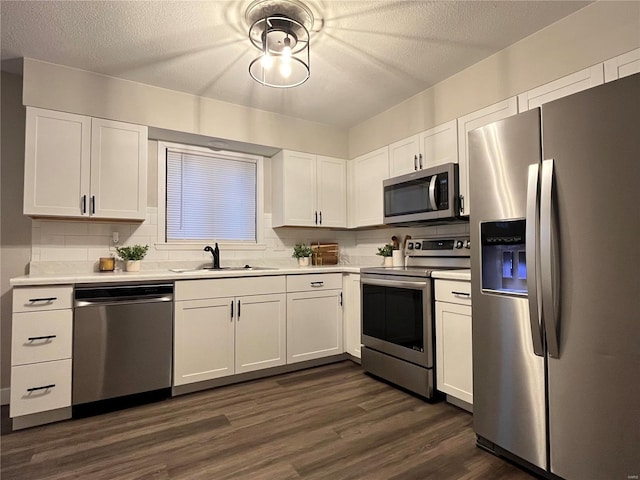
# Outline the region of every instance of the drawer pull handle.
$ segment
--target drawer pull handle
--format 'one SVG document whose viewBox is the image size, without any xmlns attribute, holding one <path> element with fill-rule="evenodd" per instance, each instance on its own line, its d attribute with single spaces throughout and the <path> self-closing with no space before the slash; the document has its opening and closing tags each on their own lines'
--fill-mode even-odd
<svg viewBox="0 0 640 480">
<path fill-rule="evenodd" d="M 57 297 L 48 297 L 46 298 L 35 298 L 29 299 L 29 302 L 33 304 L 34 303 L 40 302 L 44 302 L 48 303 L 57 300 Z"/>
<path fill-rule="evenodd" d="M 32 387 L 27 389 L 27 392 L 32 392 L 40 390 L 45 390 L 50 389 L 56 386 L 55 384 L 48 384 L 50 385 L 46 385 L 37 387 Z"/>
<path fill-rule="evenodd" d="M 28 337 L 29 342 L 30 341 L 44 340 L 48 340 L 58 337 L 55 335 L 45 335 L 47 336 L 44 336 Z"/>
<path fill-rule="evenodd" d="M 471 297 L 471 295 L 470 293 L 455 291 L 451 291 L 452 295 L 457 296 L 461 296 L 469 298 Z"/>
<path fill-rule="evenodd" d="M 315 282 L 310 282 L 310 286 L 314 288 L 322 287 L 324 286 L 324 282 L 322 281 L 313 281 Z"/>
</svg>

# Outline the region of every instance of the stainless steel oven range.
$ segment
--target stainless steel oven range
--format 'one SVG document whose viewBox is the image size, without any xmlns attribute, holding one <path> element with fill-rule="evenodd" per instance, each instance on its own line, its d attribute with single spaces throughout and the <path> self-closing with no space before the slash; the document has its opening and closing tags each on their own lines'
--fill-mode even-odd
<svg viewBox="0 0 640 480">
<path fill-rule="evenodd" d="M 435 395 L 435 333 L 432 270 L 468 269 L 470 265 L 469 237 L 457 238 L 421 238 L 408 241 L 405 253 L 405 267 L 384 267 L 364 268 L 361 273 L 362 317 L 362 367 L 368 372 L 428 399 L 433 399 Z"/>
</svg>

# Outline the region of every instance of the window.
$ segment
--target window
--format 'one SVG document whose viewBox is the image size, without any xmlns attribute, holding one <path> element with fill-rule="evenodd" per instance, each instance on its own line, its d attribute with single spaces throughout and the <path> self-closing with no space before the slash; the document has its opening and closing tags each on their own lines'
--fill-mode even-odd
<svg viewBox="0 0 640 480">
<path fill-rule="evenodd" d="M 252 155 L 229 152 L 216 152 L 203 148 L 160 142 L 158 154 L 160 179 L 159 200 L 164 196 L 165 206 L 164 216 L 159 209 L 159 235 L 163 235 L 164 243 L 195 243 L 200 244 L 211 242 L 256 244 L 259 240 L 260 217 L 262 213 L 261 189 L 262 175 L 262 158 Z"/>
</svg>

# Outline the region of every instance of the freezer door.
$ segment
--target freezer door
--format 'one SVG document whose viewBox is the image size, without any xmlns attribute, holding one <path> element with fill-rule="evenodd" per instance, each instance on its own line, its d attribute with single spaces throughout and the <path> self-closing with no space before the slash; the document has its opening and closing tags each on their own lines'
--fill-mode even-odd
<svg viewBox="0 0 640 480">
<path fill-rule="evenodd" d="M 559 334 L 557 358 L 548 358 L 548 375 L 551 472 L 567 479 L 637 478 L 640 473 L 640 320 L 640 251 L 636 244 L 640 231 L 640 73 L 542 106 L 543 158 L 553 159 L 553 179 L 551 204 L 555 218 L 556 259 L 558 270 L 549 281 L 557 282 L 558 299 L 548 299 L 547 305 L 557 304 L 556 330 Z"/>
<path fill-rule="evenodd" d="M 524 219 L 527 215 L 527 192 L 529 164 L 538 165 L 541 157 L 540 128 L 540 110 L 535 109 L 473 131 L 469 133 L 470 195 L 474 206 L 471 216 L 472 325 L 473 339 L 474 430 L 480 436 L 534 465 L 546 470 L 547 458 L 544 358 L 535 354 L 526 292 L 520 291 L 513 295 L 482 292 L 482 249 L 480 235 L 480 223 L 516 219 Z M 499 254 L 485 260 L 501 261 Z M 527 251 L 531 246 L 535 258 L 535 245 L 526 244 Z M 533 267 L 527 263 L 527 273 Z"/>
</svg>

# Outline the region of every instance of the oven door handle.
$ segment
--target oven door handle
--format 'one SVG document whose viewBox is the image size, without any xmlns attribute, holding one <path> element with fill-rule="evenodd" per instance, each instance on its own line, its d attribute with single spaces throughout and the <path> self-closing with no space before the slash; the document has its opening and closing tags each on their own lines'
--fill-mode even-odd
<svg viewBox="0 0 640 480">
<path fill-rule="evenodd" d="M 396 280 L 387 280 L 369 279 L 369 278 L 360 282 L 364 285 L 370 285 L 391 287 L 404 288 L 419 288 L 421 289 L 426 287 L 426 282 L 423 281 L 421 282 L 416 281 L 416 282 Z"/>
</svg>

